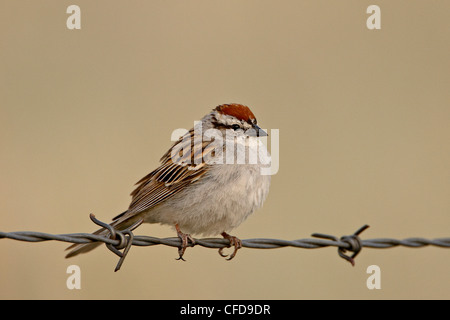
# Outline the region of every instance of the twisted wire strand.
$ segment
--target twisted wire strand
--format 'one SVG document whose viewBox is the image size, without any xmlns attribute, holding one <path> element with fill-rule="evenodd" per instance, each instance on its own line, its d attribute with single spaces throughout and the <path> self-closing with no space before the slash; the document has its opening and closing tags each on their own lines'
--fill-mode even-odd
<svg viewBox="0 0 450 320">
<path fill-rule="evenodd" d="M 30 242 L 57 241 L 79 244 L 94 242 L 104 242 L 105 244 L 118 245 L 121 240 L 114 240 L 105 236 L 86 233 L 56 234 L 51 234 L 40 232 L 28 231 L 6 232 L 0 231 L 0 239 L 4 238 L 21 241 Z M 338 240 L 330 240 L 311 238 L 292 240 L 287 240 L 264 238 L 242 239 L 242 247 L 261 249 L 272 249 L 286 247 L 291 247 L 309 249 L 313 249 L 327 247 L 340 247 L 348 250 L 351 246 L 346 242 Z M 361 240 L 362 247 L 381 249 L 400 246 L 414 248 L 429 246 L 434 246 L 444 248 L 450 248 L 450 238 L 444 238 L 428 239 L 415 237 L 401 240 L 389 238 L 381 238 Z M 135 246 L 145 246 L 164 245 L 174 247 L 178 247 L 182 244 L 179 237 L 160 238 L 148 236 L 135 236 L 131 244 Z M 195 239 L 195 244 L 207 248 L 220 248 L 229 246 L 229 241 L 221 238 L 205 238 L 201 239 Z"/>
<path fill-rule="evenodd" d="M 400 246 L 412 248 L 416 248 L 428 246 L 434 246 L 444 248 L 450 248 L 450 238 L 427 239 L 415 237 L 401 240 L 388 238 L 384 238 L 361 240 L 358 236 L 370 226 L 364 225 L 351 235 L 338 238 L 334 236 L 325 234 L 314 233 L 311 238 L 292 240 L 288 240 L 261 238 L 246 239 L 242 240 L 242 247 L 258 249 L 271 249 L 287 247 L 310 249 L 329 247 L 337 247 L 339 256 L 349 262 L 354 266 L 355 264 L 354 260 L 363 247 L 382 249 L 390 248 Z M 125 230 L 117 230 L 105 223 L 98 220 L 91 213 L 90 218 L 94 223 L 109 230 L 109 234 L 105 236 L 87 233 L 53 234 L 31 231 L 4 232 L 0 231 L 0 239 L 5 238 L 14 240 L 30 242 L 59 241 L 77 244 L 84 244 L 94 242 L 104 242 L 107 248 L 120 257 L 119 261 L 116 267 L 115 272 L 120 269 L 127 254 L 132 246 L 145 246 L 164 245 L 174 247 L 179 247 L 183 244 L 179 237 L 159 238 L 148 236 L 136 236 L 131 232 L 143 222 L 139 221 Z M 188 243 L 188 246 L 194 246 L 198 245 L 203 247 L 219 249 L 231 246 L 229 240 L 220 238 L 205 238 L 201 239 L 194 239 L 195 243 Z M 351 256 L 346 254 L 347 251 L 353 252 Z"/>
</svg>

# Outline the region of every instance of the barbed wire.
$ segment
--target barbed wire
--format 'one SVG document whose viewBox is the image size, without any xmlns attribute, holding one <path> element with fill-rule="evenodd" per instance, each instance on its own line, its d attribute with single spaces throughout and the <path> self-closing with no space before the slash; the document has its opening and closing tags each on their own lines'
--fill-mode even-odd
<svg viewBox="0 0 450 320">
<path fill-rule="evenodd" d="M 328 247 L 337 247 L 339 256 L 354 265 L 354 259 L 360 252 L 363 247 L 369 248 L 384 249 L 396 247 L 400 246 L 412 248 L 418 248 L 428 246 L 432 246 L 444 248 L 450 248 L 450 238 L 446 238 L 428 239 L 416 237 L 400 240 L 389 238 L 384 238 L 361 240 L 359 235 L 370 226 L 364 225 L 351 235 L 339 237 L 318 233 L 313 233 L 311 238 L 292 240 L 286 240 L 262 238 L 245 239 L 241 241 L 243 247 L 257 249 L 271 249 L 287 247 L 310 249 L 314 249 Z M 93 222 L 109 230 L 109 234 L 105 236 L 88 233 L 53 234 L 31 231 L 5 232 L 0 231 L 0 239 L 5 238 L 14 240 L 30 242 L 57 241 L 66 242 L 76 244 L 84 244 L 96 242 L 103 242 L 113 252 L 121 258 L 116 267 L 115 271 L 119 270 L 131 246 L 145 246 L 164 245 L 179 248 L 182 244 L 180 237 L 161 238 L 146 236 L 136 236 L 131 232 L 143 222 L 139 221 L 128 228 L 124 230 L 117 230 L 113 228 L 108 224 L 100 221 L 91 213 L 90 217 Z M 188 243 L 188 247 L 199 246 L 209 248 L 221 249 L 230 247 L 230 240 L 219 238 L 203 238 L 201 239 L 194 239 L 195 243 Z M 353 252 L 351 256 L 346 254 L 347 251 Z"/>
</svg>

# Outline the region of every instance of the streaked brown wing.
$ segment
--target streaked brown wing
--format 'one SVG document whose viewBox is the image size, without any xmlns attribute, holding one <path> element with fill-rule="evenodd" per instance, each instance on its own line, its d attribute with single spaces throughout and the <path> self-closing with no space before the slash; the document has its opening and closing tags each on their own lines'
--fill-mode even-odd
<svg viewBox="0 0 450 320">
<path fill-rule="evenodd" d="M 203 160 L 204 153 L 210 153 L 215 149 L 207 146 L 211 143 L 207 141 L 198 146 L 194 147 L 193 128 L 192 130 L 174 144 L 172 148 L 161 158 L 161 166 L 137 182 L 137 187 L 131 194 L 132 200 L 128 210 L 123 218 L 127 218 L 131 216 L 155 206 L 176 194 L 189 184 L 194 183 L 207 172 L 208 166 Z M 175 163 L 172 159 L 172 154 L 179 155 L 174 157 Z"/>
</svg>

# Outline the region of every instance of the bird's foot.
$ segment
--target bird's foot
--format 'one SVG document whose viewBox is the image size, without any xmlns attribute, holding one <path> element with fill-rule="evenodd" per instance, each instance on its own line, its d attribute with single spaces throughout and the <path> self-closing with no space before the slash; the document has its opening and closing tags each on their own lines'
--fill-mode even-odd
<svg viewBox="0 0 450 320">
<path fill-rule="evenodd" d="M 228 247 L 234 246 L 234 250 L 233 252 L 227 260 L 230 260 L 234 258 L 237 252 L 241 247 L 242 249 L 242 242 L 239 238 L 230 235 L 225 232 L 221 233 L 221 234 L 225 239 L 229 240 L 230 243 Z M 228 255 L 223 254 L 223 249 L 225 248 L 220 248 L 219 250 L 219 254 L 223 257 L 227 257 Z"/>
<path fill-rule="evenodd" d="M 181 231 L 177 223 L 175 226 L 177 233 L 178 237 L 181 239 L 182 243 L 180 247 L 178 249 L 179 258 L 175 259 L 177 260 L 181 260 L 186 261 L 183 257 L 184 253 L 189 244 L 189 240 L 193 246 L 195 244 L 195 240 L 192 238 L 190 234 L 186 234 L 182 232 Z"/>
</svg>

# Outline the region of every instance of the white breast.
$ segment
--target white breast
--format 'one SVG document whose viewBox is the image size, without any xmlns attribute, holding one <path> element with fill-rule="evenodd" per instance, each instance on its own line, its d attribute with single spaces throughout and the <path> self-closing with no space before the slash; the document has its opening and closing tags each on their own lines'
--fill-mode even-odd
<svg viewBox="0 0 450 320">
<path fill-rule="evenodd" d="M 186 233 L 209 235 L 216 235 L 222 232 L 228 232 L 238 226 L 252 213 L 262 205 L 268 193 L 270 184 L 270 175 L 262 175 L 261 170 L 265 165 L 260 162 L 270 163 L 270 156 L 262 143 L 256 143 L 256 137 L 245 146 L 251 153 L 253 148 L 262 147 L 264 152 L 257 153 L 260 157 L 257 164 L 219 164 L 211 166 L 209 171 L 202 178 L 162 204 L 150 210 L 146 215 L 146 221 L 152 223 L 159 223 L 173 225 L 177 222 L 182 231 Z"/>
</svg>

